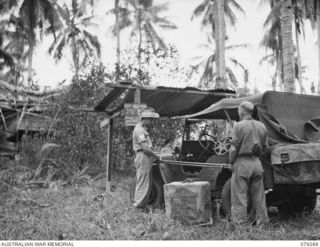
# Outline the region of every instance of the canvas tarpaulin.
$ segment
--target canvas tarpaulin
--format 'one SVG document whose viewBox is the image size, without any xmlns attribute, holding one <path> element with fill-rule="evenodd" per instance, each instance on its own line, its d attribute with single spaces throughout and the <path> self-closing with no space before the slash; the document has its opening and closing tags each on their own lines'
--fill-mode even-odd
<svg viewBox="0 0 320 247">
<path fill-rule="evenodd" d="M 268 113 L 266 111 L 263 107 L 257 107 L 257 119 L 265 125 L 267 129 L 268 134 L 269 142 L 271 145 L 275 145 L 280 143 L 284 144 L 295 143 L 306 143 L 306 141 L 302 139 L 295 135 L 278 120 Z"/>
<path fill-rule="evenodd" d="M 271 146 L 270 150 L 274 169 L 271 169 L 271 163 L 268 161 L 263 162 L 265 172 L 269 174 L 272 173 L 272 176 L 267 176 L 268 180 L 264 182 L 267 187 L 271 187 L 273 182 L 280 184 L 289 184 L 296 183 L 300 184 L 320 182 L 320 147 L 320 143 L 316 143 L 320 138 L 320 96 L 315 96 L 291 94 L 292 93 L 266 92 L 263 94 L 243 98 L 227 99 L 223 99 L 200 112 L 190 115 L 185 116 L 182 118 L 215 119 L 227 119 L 227 115 L 233 120 L 238 120 L 238 108 L 241 102 L 248 101 L 252 103 L 255 107 L 253 115 L 254 118 L 264 123 L 267 129 L 269 140 Z M 279 163 L 282 154 L 285 159 Z M 277 156 L 277 162 L 274 161 Z"/>
<path fill-rule="evenodd" d="M 254 117 L 266 125 L 270 139 L 276 143 L 304 143 L 313 140 L 306 132 L 306 124 L 311 120 L 320 117 L 320 97 L 318 96 L 291 94 L 293 93 L 285 93 L 270 91 L 266 92 L 258 95 L 240 98 L 225 98 L 213 104 L 200 112 L 189 115 L 183 116 L 183 118 L 217 119 L 227 119 L 226 112 L 232 120 L 238 120 L 238 112 L 237 110 L 241 102 L 245 101 L 249 101 L 255 106 Z M 313 130 L 313 134 L 317 132 L 314 127 L 315 125 L 320 127 L 320 120 L 315 123 L 315 119 L 314 121 Z"/>
<path fill-rule="evenodd" d="M 320 152 L 319 143 L 306 143 L 302 144 L 276 145 L 271 153 L 271 164 L 278 169 L 274 169 L 274 177 L 275 183 L 282 184 L 288 183 L 290 184 L 293 182 L 301 184 L 310 183 L 315 183 L 320 182 L 320 166 L 319 162 L 320 158 Z"/>
<path fill-rule="evenodd" d="M 274 148 L 272 153 L 271 154 L 271 163 L 275 165 L 277 164 L 288 163 L 302 162 L 311 161 L 316 161 L 320 160 L 320 153 L 319 144 L 317 143 L 306 143 L 302 144 L 298 144 L 282 145 L 278 145 Z M 282 160 L 284 159 L 281 154 L 288 154 L 283 162 Z"/>
</svg>

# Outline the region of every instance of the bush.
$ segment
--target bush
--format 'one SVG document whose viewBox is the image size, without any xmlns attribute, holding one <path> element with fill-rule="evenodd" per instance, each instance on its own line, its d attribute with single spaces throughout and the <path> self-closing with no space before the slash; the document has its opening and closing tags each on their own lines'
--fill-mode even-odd
<svg viewBox="0 0 320 247">
<path fill-rule="evenodd" d="M 50 165 L 69 172 L 60 172 L 55 175 L 57 177 L 65 179 L 68 174 L 69 177 L 75 174 L 79 174 L 85 169 L 90 176 L 95 176 L 105 171 L 105 162 L 107 154 L 107 144 L 108 138 L 106 129 L 100 129 L 100 122 L 107 117 L 102 113 L 93 112 L 86 110 L 95 106 L 108 93 L 110 89 L 106 88 L 104 82 L 106 78 L 111 79 L 114 75 L 105 73 L 103 67 L 94 67 L 89 74 L 82 77 L 78 83 L 73 83 L 67 88 L 63 94 L 52 100 L 52 105 L 44 114 L 50 116 L 51 120 L 47 124 L 47 129 L 45 133 L 25 136 L 22 143 L 22 159 L 26 165 L 36 170 L 39 165 L 39 158 L 37 158 L 37 154 L 44 143 L 54 143 L 60 146 L 50 153 L 42 166 L 49 168 L 44 170 L 42 176 L 48 176 Z M 128 171 L 133 171 L 133 165 L 132 134 L 133 127 L 125 127 L 123 117 L 115 118 L 114 127 L 113 158 L 112 168 L 117 170 Z M 181 121 L 166 119 L 155 120 L 150 130 L 153 140 L 154 147 L 158 151 L 165 147 L 171 147 L 176 137 L 182 134 L 180 130 L 181 125 Z M 84 110 L 77 110 L 82 107 Z"/>
<path fill-rule="evenodd" d="M 81 77 L 79 83 L 72 83 L 63 95 L 56 99 L 53 109 L 49 113 L 53 120 L 51 127 L 53 135 L 53 142 L 59 145 L 60 148 L 56 158 L 73 170 L 78 171 L 82 170 L 86 167 L 89 167 L 88 172 L 94 176 L 103 171 L 102 161 L 107 152 L 106 148 L 107 144 L 106 132 L 102 131 L 99 124 L 104 117 L 102 113 L 91 112 L 86 110 L 94 107 L 98 101 L 102 99 L 107 92 L 104 86 L 104 69 L 101 67 L 94 67 L 88 75 Z"/>
</svg>

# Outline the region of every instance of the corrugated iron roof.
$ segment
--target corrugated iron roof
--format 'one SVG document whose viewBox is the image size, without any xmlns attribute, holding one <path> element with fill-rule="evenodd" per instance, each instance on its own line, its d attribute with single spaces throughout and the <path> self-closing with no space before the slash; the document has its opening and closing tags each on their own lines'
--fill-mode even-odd
<svg viewBox="0 0 320 247">
<path fill-rule="evenodd" d="M 154 108 L 156 112 L 165 117 L 179 116 L 194 113 L 202 110 L 221 99 L 229 96 L 235 96 L 235 92 L 230 90 L 213 90 L 207 91 L 189 87 L 183 88 L 178 88 L 158 86 L 159 87 L 144 86 L 140 87 L 141 97 L 141 103 L 143 103 L 150 107 Z M 128 85 L 111 85 L 113 89 L 94 109 L 98 111 L 105 111 L 111 115 L 123 109 L 124 103 L 133 103 L 136 86 Z M 118 104 L 114 105 L 114 103 L 118 98 Z"/>
</svg>

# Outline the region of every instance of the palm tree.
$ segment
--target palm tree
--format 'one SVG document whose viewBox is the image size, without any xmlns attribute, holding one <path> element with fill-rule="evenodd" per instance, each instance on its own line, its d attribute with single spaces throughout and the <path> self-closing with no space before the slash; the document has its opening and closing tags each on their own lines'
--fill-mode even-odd
<svg viewBox="0 0 320 247">
<path fill-rule="evenodd" d="M 281 34 L 282 40 L 281 45 L 282 49 L 283 73 L 284 91 L 289 92 L 296 92 L 295 86 L 295 82 L 294 77 L 295 73 L 294 69 L 294 48 L 292 36 L 293 14 L 293 9 L 292 11 L 293 6 L 291 0 L 282 0 L 280 3 L 280 18 Z"/>
<path fill-rule="evenodd" d="M 225 45 L 226 31 L 226 27 L 224 15 L 224 10 L 225 0 L 216 0 L 214 9 L 215 11 L 215 30 L 216 52 L 216 57 L 217 55 L 216 63 L 216 67 L 217 75 L 215 88 L 227 88 L 226 81 L 226 75 L 225 54 Z"/>
<path fill-rule="evenodd" d="M 280 14 L 280 5 L 274 0 L 270 0 L 269 2 L 271 10 L 266 19 L 263 25 L 266 31 L 265 32 L 261 42 L 260 41 L 260 46 L 264 47 L 271 50 L 272 54 L 267 55 L 261 59 L 260 63 L 268 61 L 267 62 L 273 65 L 275 64 L 276 68 L 275 73 L 273 77 L 273 89 L 276 90 L 276 81 L 278 81 L 280 88 L 282 88 L 283 78 L 282 54 L 282 45 L 281 47 L 282 41 L 281 33 Z"/>
<path fill-rule="evenodd" d="M 211 27 L 213 37 L 215 33 L 215 20 L 214 22 L 215 4 L 216 0 L 205 0 L 200 4 L 199 4 L 193 12 L 192 15 L 191 19 L 197 18 L 202 16 L 201 25 L 202 28 Z M 230 22 L 232 26 L 236 26 L 235 25 L 237 21 L 237 16 L 235 12 L 236 11 L 240 13 L 245 14 L 245 12 L 242 7 L 238 4 L 236 0 L 225 0 L 224 5 L 224 12 L 226 19 Z"/>
<path fill-rule="evenodd" d="M 281 88 L 284 80 L 284 69 L 283 65 L 284 61 L 283 46 L 283 42 L 281 24 L 281 9 L 284 2 L 282 1 L 279 2 L 274 0 L 270 0 L 269 2 L 271 10 L 264 23 L 264 28 L 266 28 L 265 34 L 260 44 L 260 45 L 265 47 L 271 50 L 273 54 L 269 54 L 262 59 L 261 58 L 261 62 L 268 61 L 272 64 L 276 63 L 276 70 L 274 78 L 278 78 L 278 79 L 281 84 Z M 292 4 L 293 11 L 291 11 L 294 18 L 296 46 L 294 48 L 292 38 L 291 39 L 293 52 L 289 60 L 293 60 L 293 78 L 294 82 L 294 78 L 298 79 L 300 89 L 300 93 L 304 93 L 304 89 L 302 83 L 302 75 L 303 69 L 301 65 L 301 59 L 299 41 L 299 35 L 304 34 L 304 20 L 306 17 L 306 11 L 304 8 L 304 1 L 300 0 L 293 0 Z M 275 61 L 273 60 L 271 56 L 275 56 Z M 296 56 L 292 55 L 296 52 Z"/>
<path fill-rule="evenodd" d="M 75 80 L 78 84 L 79 80 L 79 73 L 80 69 L 84 66 L 85 60 L 93 55 L 100 59 L 101 52 L 101 48 L 100 44 L 96 35 L 92 34 L 88 27 L 93 24 L 92 21 L 95 16 L 87 15 L 84 8 L 85 0 L 82 0 L 80 4 L 76 0 L 72 0 L 71 6 L 64 4 L 63 7 L 59 6 L 58 9 L 63 24 L 59 30 L 58 34 L 56 38 L 50 46 L 49 51 L 57 61 L 61 59 L 64 51 L 67 46 L 71 47 L 72 59 L 75 72 Z"/>
<path fill-rule="evenodd" d="M 306 14 L 306 18 L 310 20 L 312 28 L 317 30 L 317 35 L 318 55 L 318 82 L 317 93 L 320 94 L 320 1 L 318 0 L 311 0 L 309 1 L 304 1 L 304 6 Z"/>
<path fill-rule="evenodd" d="M 318 51 L 318 59 L 319 59 L 318 63 L 319 68 L 318 69 L 318 88 L 317 90 L 319 95 L 320 93 L 320 5 L 319 1 L 314 1 L 314 3 L 316 11 L 316 17 L 317 31 L 317 35 Z"/>
<path fill-rule="evenodd" d="M 158 51 L 163 50 L 166 54 L 167 50 L 167 46 L 164 40 L 159 34 L 156 29 L 177 29 L 176 25 L 164 17 L 159 16 L 161 12 L 168 10 L 168 3 L 153 5 L 153 0 L 123 0 L 123 7 L 115 8 L 107 12 L 107 14 L 112 13 L 118 13 L 118 26 L 120 31 L 126 28 L 131 28 L 130 37 L 138 37 L 138 48 L 137 57 L 141 65 L 141 56 L 145 49 L 142 49 L 142 44 L 149 49 L 148 47 L 149 43 L 154 54 Z M 116 34 L 116 29 L 117 25 L 112 27 L 112 29 L 114 34 Z"/>
<path fill-rule="evenodd" d="M 294 14 L 294 19 L 295 37 L 296 43 L 297 61 L 296 72 L 298 79 L 300 91 L 301 95 L 304 91 L 302 80 L 302 63 L 301 58 L 300 47 L 299 36 L 303 35 L 304 37 L 304 22 L 307 17 L 305 2 L 305 0 L 293 0 Z"/>
<path fill-rule="evenodd" d="M 29 49 L 28 50 L 28 86 L 31 86 L 32 82 L 32 76 L 33 56 L 34 50 L 36 46 L 37 38 L 37 32 L 43 33 L 45 30 L 49 30 L 53 33 L 59 24 L 56 11 L 56 0 L 21 0 L 23 1 L 15 0 L 10 0 L 10 7 L 14 7 L 17 8 L 21 22 L 25 35 Z M 47 23 L 49 23 L 49 27 L 47 27 Z"/>
<path fill-rule="evenodd" d="M 215 66 L 218 61 L 218 58 L 215 47 L 215 42 L 209 34 L 207 37 L 207 43 L 199 45 L 199 48 L 203 48 L 206 52 L 206 54 L 209 53 L 210 55 L 205 57 L 199 56 L 192 59 L 196 60 L 200 60 L 196 65 L 192 66 L 192 71 L 197 71 L 204 67 L 202 74 L 200 78 L 199 85 L 200 86 L 210 87 L 209 83 L 213 81 L 217 81 L 219 76 L 217 69 L 216 71 L 217 66 Z M 243 74 L 243 79 L 246 85 L 248 82 L 248 69 L 240 62 L 235 58 L 227 55 L 227 62 L 228 66 L 225 67 L 226 73 L 226 79 L 232 83 L 229 85 L 225 85 L 233 88 L 237 88 L 239 84 L 237 78 L 232 70 L 230 65 L 238 67 L 242 70 Z M 227 54 L 235 49 L 251 47 L 249 44 L 238 44 L 236 45 L 229 45 L 224 48 Z M 212 51 L 216 51 L 213 54 Z M 219 88 L 216 86 L 215 84 L 215 88 Z"/>
<path fill-rule="evenodd" d="M 4 68 L 4 67 L 9 66 L 11 67 L 14 63 L 13 58 L 6 50 L 4 47 L 4 36 L 3 31 L 0 31 L 0 76 L 2 72 Z M 0 6 L 0 15 L 1 15 L 5 14 L 8 10 L 6 5 L 3 5 L 6 3 L 2 3 Z M 0 30 L 3 30 L 3 26 L 1 24 L 3 21 L 0 22 Z"/>
<path fill-rule="evenodd" d="M 2 39 L 2 45 L 1 49 L 6 53 L 4 54 L 10 55 L 8 63 L 4 61 L 3 65 L 10 65 L 8 66 L 4 66 L 5 69 L 1 71 L 1 78 L 11 84 L 16 86 L 20 83 L 23 83 L 23 74 L 29 70 L 25 66 L 27 63 L 29 53 L 28 40 L 27 38 L 28 36 L 27 32 L 24 27 L 23 19 L 15 16 L 11 14 L 7 14 L 2 12 L 2 16 L 7 16 L 0 21 L 0 39 Z"/>
<path fill-rule="evenodd" d="M 115 20 L 116 18 L 115 22 L 116 36 L 117 44 L 116 55 L 117 59 L 116 68 L 116 81 L 120 80 L 119 79 L 120 67 L 120 31 L 119 14 L 119 0 L 115 0 Z"/>
<path fill-rule="evenodd" d="M 216 56 L 217 54 L 216 71 L 218 72 L 215 85 L 216 88 L 226 88 L 226 78 L 225 55 L 225 43 L 226 33 L 225 18 L 227 18 L 234 27 L 237 20 L 236 16 L 232 8 L 237 10 L 242 13 L 244 13 L 244 11 L 238 3 L 234 0 L 204 0 L 193 12 L 192 19 L 195 17 L 203 16 L 201 23 L 202 27 L 210 26 L 212 30 L 212 34 L 216 41 Z"/>
</svg>

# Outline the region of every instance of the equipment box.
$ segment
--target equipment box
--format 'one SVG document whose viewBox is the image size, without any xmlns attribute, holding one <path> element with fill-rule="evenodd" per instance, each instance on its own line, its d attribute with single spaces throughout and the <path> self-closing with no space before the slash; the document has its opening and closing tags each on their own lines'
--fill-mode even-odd
<svg viewBox="0 0 320 247">
<path fill-rule="evenodd" d="M 210 183 L 205 181 L 198 181 L 194 182 L 174 182 L 164 185 L 164 192 L 166 213 L 167 217 L 184 222 L 189 223 L 199 223 L 210 222 L 212 217 L 211 200 Z"/>
</svg>

